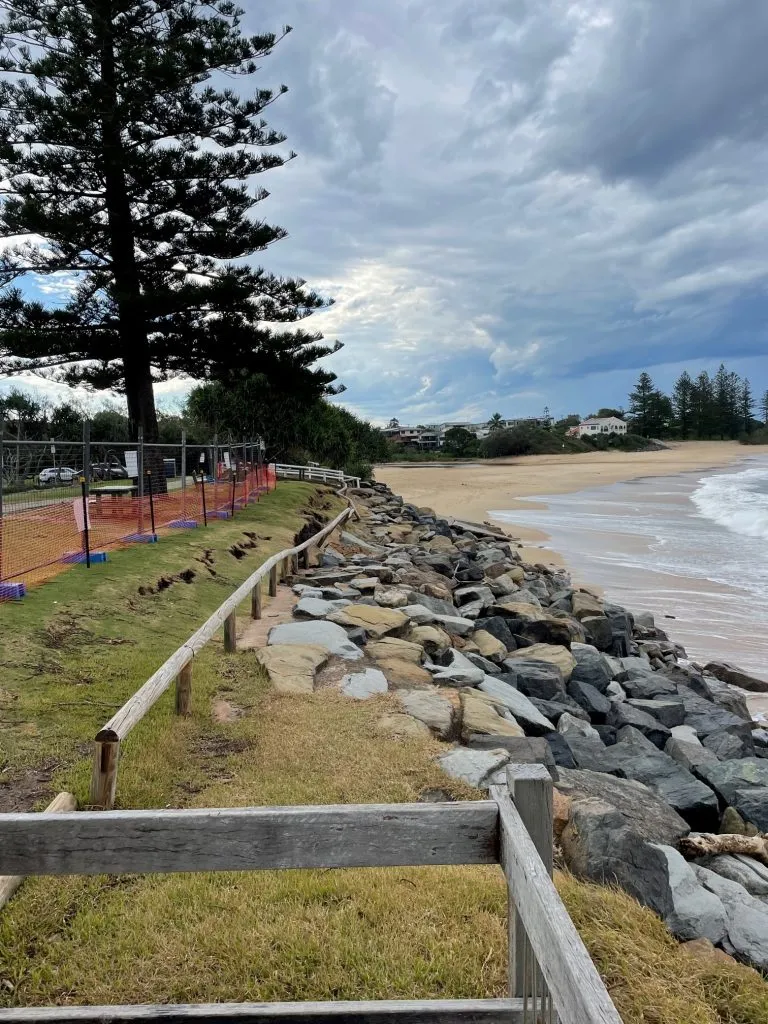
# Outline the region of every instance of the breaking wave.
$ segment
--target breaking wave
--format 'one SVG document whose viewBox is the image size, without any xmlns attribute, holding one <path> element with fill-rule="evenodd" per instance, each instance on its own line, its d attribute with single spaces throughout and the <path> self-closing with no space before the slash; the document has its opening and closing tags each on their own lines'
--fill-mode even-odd
<svg viewBox="0 0 768 1024">
<path fill-rule="evenodd" d="M 691 496 L 691 500 L 700 515 L 735 533 L 756 538 L 768 538 L 768 470 L 753 468 L 736 473 L 724 474 L 703 478 Z"/>
</svg>

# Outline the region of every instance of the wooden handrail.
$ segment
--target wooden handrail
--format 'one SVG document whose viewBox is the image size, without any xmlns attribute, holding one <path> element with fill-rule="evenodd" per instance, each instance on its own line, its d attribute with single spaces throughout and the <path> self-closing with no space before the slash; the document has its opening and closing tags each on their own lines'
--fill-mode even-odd
<svg viewBox="0 0 768 1024">
<path fill-rule="evenodd" d="M 478 1015 L 473 1015 L 467 1003 L 443 1004 L 444 1016 L 435 1004 L 410 1002 L 301 1004 L 244 1004 L 230 1009 L 225 1019 L 307 1022 L 324 1018 L 337 1024 L 434 1021 L 520 1021 L 524 1024 L 550 1019 L 554 1009 L 561 1024 L 621 1024 L 621 1020 L 551 880 L 551 779 L 541 765 L 514 765 L 508 771 L 508 787 L 492 786 L 490 800 L 440 803 L 115 811 L 110 813 L 0 814 L 0 872 L 47 875 L 153 873 L 476 864 L 502 864 L 510 890 L 510 932 L 519 916 L 525 931 L 527 967 L 521 991 L 511 991 L 509 999 L 486 1002 Z M 165 1007 L 114 1007 L 100 1017 L 96 1007 L 71 1008 L 76 1021 L 158 1021 L 215 1020 L 215 1006 Z M 0 1023 L 62 1020 L 60 1009 L 0 1010 Z M 510 988 L 520 987 L 516 974 L 516 948 L 510 944 Z"/>
<path fill-rule="evenodd" d="M 331 522 L 301 544 L 279 552 L 267 559 L 163 664 L 128 700 L 99 731 L 95 738 L 94 759 L 91 784 L 91 802 L 93 806 L 107 809 L 113 807 L 119 757 L 119 745 L 175 680 L 186 670 L 184 677 L 185 689 L 189 690 L 190 676 L 188 667 L 196 655 L 228 621 L 231 630 L 233 616 L 241 603 L 251 597 L 253 609 L 258 607 L 260 615 L 260 602 L 253 601 L 253 593 L 270 574 L 274 575 L 280 565 L 306 551 L 319 545 L 338 528 L 354 515 L 356 510 L 347 498 L 347 507 Z M 189 693 L 182 706 L 186 712 L 189 705 Z M 230 633 L 230 644 L 235 643 Z M 339 493 L 347 489 L 345 485 Z"/>
</svg>

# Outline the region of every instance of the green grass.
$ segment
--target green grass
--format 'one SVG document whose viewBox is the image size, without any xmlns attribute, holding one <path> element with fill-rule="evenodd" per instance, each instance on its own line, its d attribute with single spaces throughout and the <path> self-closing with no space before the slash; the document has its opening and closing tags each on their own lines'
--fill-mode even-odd
<svg viewBox="0 0 768 1024">
<path fill-rule="evenodd" d="M 470 997 L 503 995 L 506 982 L 506 887 L 497 868 L 397 869 L 29 879 L 0 916 L 0 1006 L 134 1002 Z M 79 566 L 31 594 L 23 605 L 1 607 L 3 676 L 2 733 L 9 773 L 18 782 L 41 764 L 56 761 L 53 788 L 72 788 L 81 801 L 87 799 L 89 739 L 110 714 L 261 560 L 289 543 L 300 520 L 297 511 L 316 491 L 308 485 L 291 484 L 232 522 L 116 553 L 96 577 Z M 361 704 L 322 687 L 312 696 L 280 696 L 271 690 L 251 651 L 227 655 L 216 640 L 195 660 L 192 716 L 181 721 L 172 714 L 172 692 L 162 698 L 124 744 L 118 786 L 118 806 L 217 806 L 412 801 L 426 788 L 441 787 L 460 799 L 475 795 L 469 788 L 445 778 L 435 762 L 444 745 L 426 738 L 397 742 L 377 730 L 379 717 L 396 706 L 389 694 Z M 656 917 L 620 892 L 559 876 L 559 889 L 627 1024 L 768 1024 L 768 988 L 755 972 L 735 965 L 695 960 L 674 942 Z M 138 589 L 193 565 L 209 548 L 217 577 L 201 570 L 192 584 L 178 583 L 157 594 L 140 595 Z M 227 550 L 247 529 L 264 538 L 239 561 Z M 213 717 L 213 703 L 226 701 L 235 717 L 225 722 Z"/>
<path fill-rule="evenodd" d="M 224 600 L 267 556 L 292 544 L 294 533 L 303 521 L 298 510 L 318 495 L 315 486 L 290 482 L 230 519 L 190 531 L 168 532 L 157 545 L 138 545 L 110 552 L 106 565 L 74 566 L 46 584 L 31 590 L 23 602 L 0 604 L 0 778 L 6 787 L 22 784 L 28 771 L 41 767 L 53 775 L 52 788 L 71 788 L 81 802 L 87 799 L 88 764 L 83 759 L 98 728 Z M 166 730 L 171 764 L 176 747 L 185 745 L 184 732 L 195 728 L 196 719 L 183 723 L 172 721 L 172 697 L 169 693 L 141 727 L 125 746 L 127 760 L 135 746 L 158 741 Z M 201 695 L 214 684 L 220 664 L 221 641 L 218 637 L 195 662 L 194 694 Z M 129 806 L 160 806 L 167 796 L 163 783 L 152 774 L 137 781 L 135 793 L 127 783 L 123 798 Z M 196 574 L 191 584 L 177 581 L 155 594 L 160 579 L 172 579 L 188 568 Z M 332 496 L 320 499 L 334 512 L 342 505 Z M 255 547 L 242 547 L 243 557 L 236 558 L 229 549 L 255 541 Z"/>
</svg>

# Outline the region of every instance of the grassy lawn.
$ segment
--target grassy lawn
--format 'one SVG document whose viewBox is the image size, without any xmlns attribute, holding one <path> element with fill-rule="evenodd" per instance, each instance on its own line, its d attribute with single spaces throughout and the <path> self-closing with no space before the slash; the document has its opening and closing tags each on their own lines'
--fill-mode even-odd
<svg viewBox="0 0 768 1024">
<path fill-rule="evenodd" d="M 0 915 L 0 1005 L 224 1000 L 467 997 L 504 994 L 506 966 L 506 891 L 498 868 L 398 869 L 29 880 Z M 288 545 L 301 520 L 298 511 L 318 492 L 310 485 L 284 484 L 260 506 L 210 528 L 163 539 L 160 545 L 116 551 L 104 567 L 75 567 L 19 604 L 0 607 L 0 721 L 3 775 L 17 787 L 71 788 L 82 802 L 87 799 L 90 738 L 118 706 L 266 556 Z M 463 799 L 477 794 L 443 776 L 434 762 L 443 745 L 431 740 L 396 741 L 377 732 L 378 718 L 395 706 L 389 695 L 361 704 L 327 689 L 305 698 L 275 695 L 249 651 L 226 656 L 218 639 L 195 662 L 192 717 L 181 722 L 172 714 L 173 692 L 162 698 L 125 744 L 118 783 L 118 807 L 218 806 L 415 800 L 424 789 L 438 786 Z M 656 917 L 622 894 L 561 876 L 557 884 L 627 1024 L 768 1024 L 768 989 L 754 971 L 690 957 L 674 942 Z M 171 578 L 187 568 L 195 569 L 195 580 L 150 593 L 161 577 Z M 260 538 L 239 560 L 229 552 L 235 541 L 253 540 L 244 531 Z"/>
</svg>

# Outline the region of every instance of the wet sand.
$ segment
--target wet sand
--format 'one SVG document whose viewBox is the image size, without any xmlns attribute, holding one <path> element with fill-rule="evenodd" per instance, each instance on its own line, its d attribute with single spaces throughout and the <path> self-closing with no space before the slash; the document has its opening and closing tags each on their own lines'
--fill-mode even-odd
<svg viewBox="0 0 768 1024">
<path fill-rule="evenodd" d="M 549 536 L 542 531 L 515 523 L 508 514 L 516 509 L 547 508 L 541 501 L 530 500 L 532 495 L 543 499 L 548 495 L 572 493 L 625 481 L 721 468 L 753 456 L 768 454 L 768 447 L 747 447 L 734 442 L 690 442 L 671 445 L 666 451 L 635 453 L 611 452 L 574 455 L 533 456 L 467 464 L 405 464 L 381 466 L 376 471 L 377 478 L 417 505 L 432 507 L 438 514 L 480 522 L 492 522 L 526 544 L 522 554 L 526 561 L 567 566 L 567 556 L 543 547 Z M 725 660 L 732 660 L 742 627 L 733 629 L 733 636 L 721 637 L 717 653 Z M 753 713 L 768 713 L 768 695 L 751 695 L 749 703 Z M 673 591 L 683 582 L 671 577 L 659 581 Z M 581 579 L 571 568 L 574 579 L 598 592 L 590 580 Z M 493 518 L 493 511 L 508 513 L 504 521 Z M 674 623 L 659 623 L 667 626 L 674 635 Z M 725 628 L 736 625 L 725 621 Z M 661 609 L 648 608 L 658 613 Z"/>
</svg>

